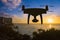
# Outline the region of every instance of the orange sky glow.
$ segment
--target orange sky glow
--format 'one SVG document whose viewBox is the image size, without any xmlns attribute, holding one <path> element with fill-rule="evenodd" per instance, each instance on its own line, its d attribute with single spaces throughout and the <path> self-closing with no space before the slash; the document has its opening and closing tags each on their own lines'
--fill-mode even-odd
<svg viewBox="0 0 60 40">
<path fill-rule="evenodd" d="M 46 24 L 51 24 L 49 23 L 56 24 L 60 24 L 60 16 L 58 16 L 54 14 L 50 15 L 43 15 L 43 23 Z M 13 19 L 13 23 L 27 23 L 27 15 L 25 14 L 24 13 L 22 18 L 18 17 L 20 16 L 14 15 Z M 37 20 L 38 18 L 39 22 L 37 22 L 37 24 L 41 23 L 40 20 L 40 16 L 37 16 Z M 32 15 L 30 18 L 30 23 L 34 23 L 32 21 L 33 17 Z"/>
</svg>

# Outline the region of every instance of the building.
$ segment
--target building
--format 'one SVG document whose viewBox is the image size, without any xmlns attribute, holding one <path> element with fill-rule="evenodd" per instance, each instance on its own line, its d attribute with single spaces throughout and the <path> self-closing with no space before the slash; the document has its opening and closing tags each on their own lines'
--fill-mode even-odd
<svg viewBox="0 0 60 40">
<path fill-rule="evenodd" d="M 12 22 L 12 18 L 8 18 L 0 17 L 0 24 L 11 24 Z"/>
<path fill-rule="evenodd" d="M 9 16 L 9 15 L 2 13 L 0 13 L 0 22 L 1 26 L 3 24 L 12 24 L 12 17 Z"/>
</svg>

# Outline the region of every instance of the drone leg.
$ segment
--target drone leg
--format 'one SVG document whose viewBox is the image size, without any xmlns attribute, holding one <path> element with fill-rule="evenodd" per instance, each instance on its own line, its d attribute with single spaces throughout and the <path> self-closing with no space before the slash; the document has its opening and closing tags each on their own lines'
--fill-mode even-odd
<svg viewBox="0 0 60 40">
<path fill-rule="evenodd" d="M 27 21 L 29 25 L 30 14 L 28 14 L 28 21 Z"/>
<path fill-rule="evenodd" d="M 40 14 L 41 22 L 42 25 L 43 23 L 43 21 L 42 14 Z"/>
</svg>

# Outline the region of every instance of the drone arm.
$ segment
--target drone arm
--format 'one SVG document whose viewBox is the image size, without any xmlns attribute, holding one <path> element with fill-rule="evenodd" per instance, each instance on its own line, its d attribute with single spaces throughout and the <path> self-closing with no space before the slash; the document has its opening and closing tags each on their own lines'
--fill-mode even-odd
<svg viewBox="0 0 60 40">
<path fill-rule="evenodd" d="M 25 8 L 24 4 L 22 7 L 22 10 L 26 9 Z"/>
<path fill-rule="evenodd" d="M 29 25 L 30 14 L 28 14 L 28 21 L 27 21 Z"/>
<path fill-rule="evenodd" d="M 41 22 L 42 25 L 43 23 L 43 21 L 42 14 L 40 14 Z"/>
<path fill-rule="evenodd" d="M 48 12 L 48 5 L 46 5 L 46 9 Z"/>
</svg>

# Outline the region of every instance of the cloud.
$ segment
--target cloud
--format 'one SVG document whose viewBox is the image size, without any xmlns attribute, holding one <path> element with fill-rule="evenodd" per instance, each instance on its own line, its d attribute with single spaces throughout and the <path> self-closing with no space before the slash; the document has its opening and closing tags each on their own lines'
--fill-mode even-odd
<svg viewBox="0 0 60 40">
<path fill-rule="evenodd" d="M 20 6 L 21 1 L 22 0 L 2 0 L 2 1 L 7 7 L 12 8 L 16 8 L 19 4 Z"/>
</svg>

